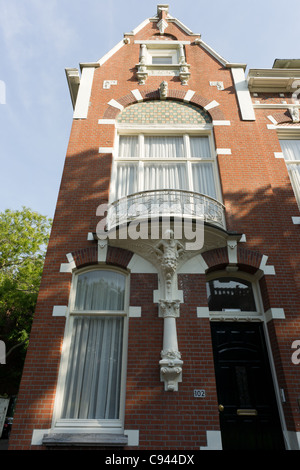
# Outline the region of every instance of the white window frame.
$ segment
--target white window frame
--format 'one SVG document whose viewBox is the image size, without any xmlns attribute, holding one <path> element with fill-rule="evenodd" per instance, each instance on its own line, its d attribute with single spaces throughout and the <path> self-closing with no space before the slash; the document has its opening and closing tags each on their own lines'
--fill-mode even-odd
<svg viewBox="0 0 300 470">
<path fill-rule="evenodd" d="M 137 129 L 133 127 L 126 128 L 120 125 L 115 137 L 115 144 L 112 171 L 109 200 L 109 204 L 116 201 L 116 186 L 117 166 L 120 162 L 129 163 L 138 162 L 139 170 L 144 164 L 157 161 L 167 163 L 185 163 L 189 190 L 193 191 L 192 163 L 212 163 L 214 184 L 216 195 L 216 200 L 222 203 L 222 197 L 217 160 L 217 156 L 211 131 L 211 125 L 208 130 L 204 124 L 202 130 L 190 128 L 179 129 L 162 126 L 153 126 Z M 167 136 L 183 137 L 185 157 L 181 158 L 175 157 L 162 160 L 155 158 L 146 158 L 144 152 L 144 136 Z M 119 156 L 119 142 L 120 136 L 138 136 L 139 142 L 139 157 L 135 157 L 127 158 Z M 189 137 L 204 137 L 208 138 L 210 154 L 210 158 L 201 158 L 191 157 L 190 152 Z M 138 192 L 143 191 L 142 181 L 139 177 L 138 186 Z M 140 176 L 141 171 L 138 172 Z"/>
<path fill-rule="evenodd" d="M 300 147 L 300 128 L 299 125 L 297 129 L 285 128 L 277 128 L 279 143 L 283 140 L 299 141 L 299 149 Z M 284 158 L 287 168 L 288 174 L 294 193 L 299 209 L 300 211 L 300 184 L 298 188 L 293 180 L 290 175 L 289 168 L 291 165 L 295 165 L 295 164 L 300 166 L 300 160 L 287 160 L 284 156 Z M 283 157 L 284 153 L 282 149 Z"/>
<path fill-rule="evenodd" d="M 190 44 L 190 41 L 164 40 L 136 40 L 135 44 L 141 44 L 138 68 L 141 64 L 146 68 L 147 74 L 156 76 L 157 75 L 179 75 L 182 63 L 189 67 L 186 63 L 186 57 L 184 47 Z M 168 64 L 152 64 L 152 56 L 168 56 L 172 58 L 172 63 Z"/>
<path fill-rule="evenodd" d="M 125 408 L 126 380 L 128 337 L 128 323 L 129 301 L 129 274 L 123 270 L 113 267 L 106 266 L 98 267 L 86 268 L 73 273 L 68 309 L 66 317 L 66 324 L 62 350 L 58 381 L 56 393 L 52 425 L 52 429 L 56 432 L 68 433 L 75 432 L 89 432 L 122 434 L 124 430 Z M 66 377 L 73 327 L 74 317 L 79 315 L 88 316 L 119 316 L 123 318 L 123 339 L 122 354 L 121 377 L 120 405 L 119 412 L 119 419 L 64 419 L 60 418 L 62 411 L 64 393 L 64 389 L 66 384 Z M 118 311 L 112 311 L 106 310 L 102 311 L 94 310 L 90 310 L 83 311 L 75 310 L 75 301 L 78 278 L 83 273 L 92 271 L 110 271 L 120 273 L 125 276 L 125 285 L 124 310 Z"/>
</svg>

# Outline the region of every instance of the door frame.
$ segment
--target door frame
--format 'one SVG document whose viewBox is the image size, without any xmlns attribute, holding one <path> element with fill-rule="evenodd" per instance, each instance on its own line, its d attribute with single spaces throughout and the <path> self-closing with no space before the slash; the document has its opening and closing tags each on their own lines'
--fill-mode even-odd
<svg viewBox="0 0 300 470">
<path fill-rule="evenodd" d="M 287 450 L 291 449 L 287 435 L 288 435 L 283 408 L 283 404 L 285 400 L 284 395 L 284 390 L 279 387 L 269 334 L 267 324 L 270 318 L 267 318 L 264 308 L 258 278 L 245 272 L 240 271 L 230 272 L 221 270 L 223 271 L 214 271 L 206 276 L 206 281 L 207 281 L 221 277 L 234 277 L 249 281 L 252 283 L 253 292 L 256 306 L 256 312 L 237 312 L 209 311 L 209 315 L 208 315 L 210 322 L 234 322 L 238 323 L 243 322 L 259 322 L 263 324 L 263 331 L 266 348 L 266 352 L 268 357 L 276 401 L 284 442 Z"/>
</svg>

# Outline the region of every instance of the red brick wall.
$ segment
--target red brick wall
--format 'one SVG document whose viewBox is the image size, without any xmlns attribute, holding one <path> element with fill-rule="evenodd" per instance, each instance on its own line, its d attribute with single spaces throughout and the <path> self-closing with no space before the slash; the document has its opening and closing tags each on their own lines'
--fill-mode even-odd
<svg viewBox="0 0 300 470">
<path fill-rule="evenodd" d="M 187 61 L 191 66 L 191 75 L 187 87 L 182 86 L 178 77 L 164 77 L 169 83 L 169 97 L 182 100 L 188 88 L 196 92 L 191 102 L 203 106 L 215 99 L 220 105 L 209 112 L 213 118 L 229 120 L 232 126 L 215 126 L 214 133 L 216 148 L 231 148 L 232 155 L 219 155 L 218 162 L 228 229 L 246 234 L 247 241 L 239 251 L 240 266 L 247 271 L 256 271 L 263 254 L 269 256 L 268 265 L 275 265 L 276 275 L 262 277 L 261 285 L 265 309 L 284 308 L 286 320 L 272 320 L 268 326 L 279 383 L 285 390 L 287 402 L 283 407 L 286 414 L 288 429 L 300 431 L 300 417 L 296 402 L 300 394 L 300 366 L 291 364 L 291 342 L 300 337 L 299 272 L 300 258 L 299 227 L 292 224 L 291 217 L 299 214 L 283 159 L 274 159 L 274 152 L 281 151 L 276 132 L 267 128 L 269 110 L 256 110 L 256 122 L 246 122 L 241 120 L 230 69 L 224 67 L 200 46 L 193 43 L 185 48 Z M 149 77 L 144 86 L 138 85 L 134 70 L 139 58 L 139 45 L 134 43 L 134 39 L 149 39 L 159 31 L 150 23 L 100 67 L 95 72 L 87 119 L 74 120 L 71 132 L 52 231 L 19 396 L 13 430 L 10 441 L 10 449 L 29 449 L 33 429 L 49 429 L 51 423 L 65 319 L 52 316 L 53 305 L 68 305 L 71 280 L 71 273 L 60 273 L 60 265 L 67 262 L 66 253 L 73 253 L 76 264 L 82 266 L 96 261 L 97 251 L 92 242 L 87 241 L 88 232 L 95 231 L 97 222 L 96 212 L 97 206 L 108 200 L 112 154 L 99 154 L 99 147 L 113 147 L 115 131 L 114 126 L 98 124 L 98 118 L 116 118 L 118 111 L 107 104 L 113 98 L 125 106 L 133 102 L 132 90 L 138 88 L 146 99 L 158 99 L 158 89 L 163 77 Z M 128 367 L 125 428 L 140 430 L 140 448 L 193 449 L 206 444 L 206 430 L 219 429 L 209 324 L 209 320 L 196 318 L 196 307 L 206 305 L 205 280 L 203 275 L 179 275 L 179 288 L 184 290 L 184 300 L 177 323 L 179 349 L 184 362 L 183 382 L 179 384 L 179 392 L 166 394 L 160 381 L 158 363 L 162 346 L 163 320 L 158 317 L 158 307 L 153 302 L 153 289 L 157 289 L 157 276 L 152 274 L 131 274 L 131 305 L 142 306 L 142 317 L 129 319 Z M 227 263 L 226 250 L 222 249 L 203 255 L 210 268 L 225 267 Z M 108 254 L 109 263 L 124 267 L 128 264 L 131 254 L 110 250 Z M 167 32 L 181 40 L 194 40 L 173 24 L 169 24 Z M 207 400 L 193 399 L 193 388 L 206 388 Z M 104 91 L 102 82 L 107 79 L 117 79 L 118 84 Z M 220 91 L 209 85 L 209 81 L 224 81 L 224 90 Z"/>
</svg>

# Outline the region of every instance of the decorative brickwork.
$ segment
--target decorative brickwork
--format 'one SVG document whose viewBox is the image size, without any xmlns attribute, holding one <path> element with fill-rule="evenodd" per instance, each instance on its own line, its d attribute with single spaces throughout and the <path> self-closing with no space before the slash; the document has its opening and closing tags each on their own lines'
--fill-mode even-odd
<svg viewBox="0 0 300 470">
<path fill-rule="evenodd" d="M 192 124 L 190 125 L 209 123 L 211 122 L 210 116 L 202 109 L 191 104 L 182 103 L 168 100 L 169 101 L 147 101 L 129 106 L 124 111 L 120 113 L 116 121 L 120 123 L 141 124 Z"/>
</svg>

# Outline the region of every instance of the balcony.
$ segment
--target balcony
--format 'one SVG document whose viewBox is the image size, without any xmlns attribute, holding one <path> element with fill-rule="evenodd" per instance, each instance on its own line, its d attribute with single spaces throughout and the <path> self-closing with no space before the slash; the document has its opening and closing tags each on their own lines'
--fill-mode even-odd
<svg viewBox="0 0 300 470">
<path fill-rule="evenodd" d="M 122 198 L 110 204 L 107 216 L 107 230 L 109 231 L 133 221 L 145 221 L 151 219 L 164 218 L 183 219 L 188 218 L 196 221 L 200 220 L 221 229 L 226 230 L 225 221 L 225 208 L 223 204 L 211 197 L 196 192 L 181 190 L 166 190 L 154 190 L 138 192 Z"/>
</svg>

